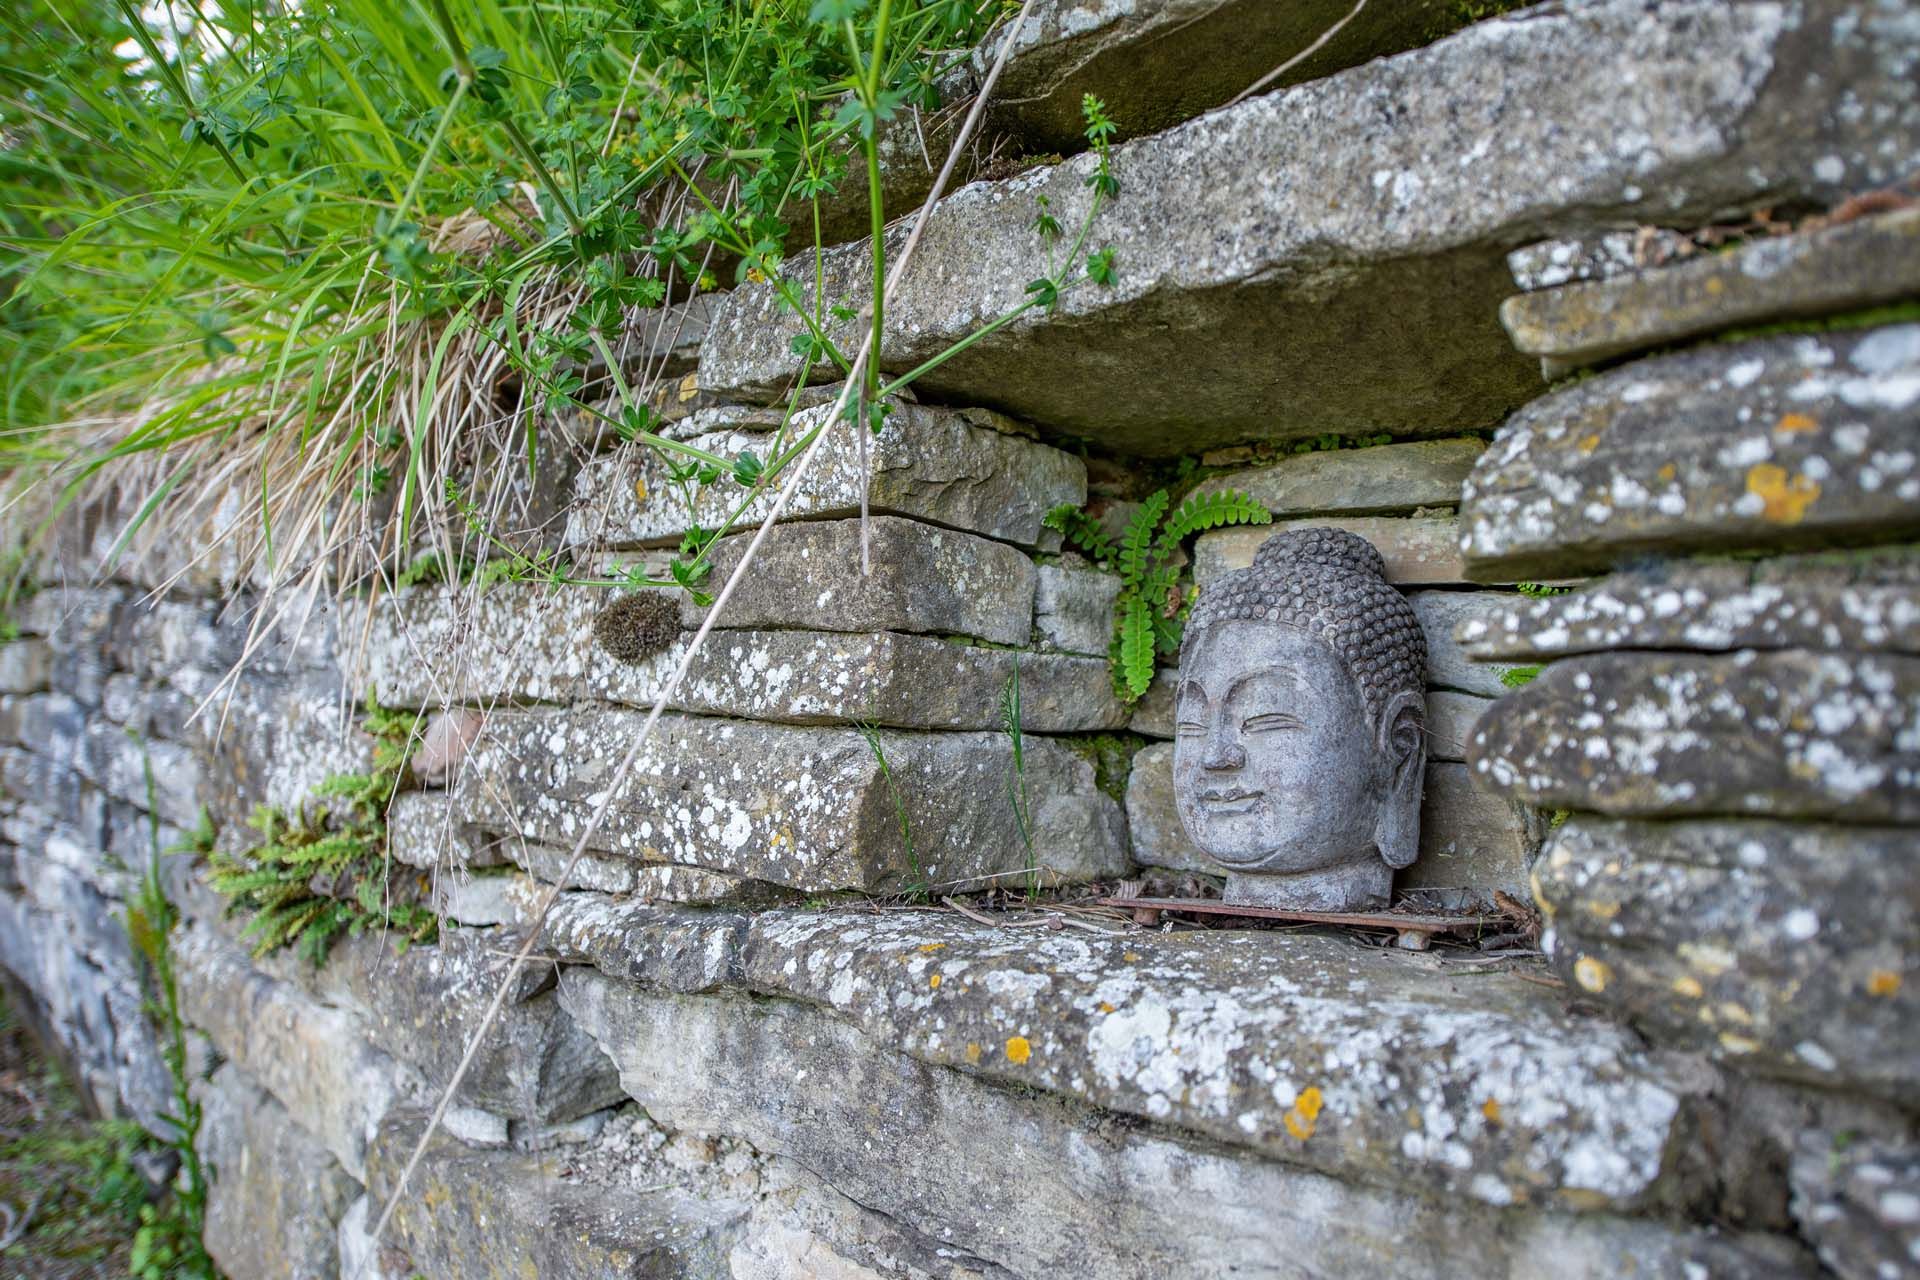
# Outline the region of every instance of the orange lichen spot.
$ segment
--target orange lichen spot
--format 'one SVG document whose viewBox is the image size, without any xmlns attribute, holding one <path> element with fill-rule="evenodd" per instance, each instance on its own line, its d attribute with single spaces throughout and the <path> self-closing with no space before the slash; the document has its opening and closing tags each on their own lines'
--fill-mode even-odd
<svg viewBox="0 0 1920 1280">
<path fill-rule="evenodd" d="M 1670 462 L 1660 467 L 1656 473 L 1656 478 L 1663 482 L 1671 482 L 1677 475 L 1677 466 Z"/>
<path fill-rule="evenodd" d="M 1894 971 L 1885 969 L 1875 969 L 1870 973 L 1866 986 L 1869 994 L 1878 997 L 1890 997 L 1898 991 L 1902 982 L 1901 975 Z"/>
<path fill-rule="evenodd" d="M 1796 412 L 1789 412 L 1782 415 L 1774 427 L 1775 432 L 1786 434 L 1793 434 L 1817 431 L 1819 427 L 1818 420 L 1808 415 Z"/>
<path fill-rule="evenodd" d="M 942 984 L 942 975 L 936 972 L 930 975 L 929 984 L 931 988 L 936 989 Z"/>
<path fill-rule="evenodd" d="M 637 503 L 643 506 L 647 503 L 648 490 L 645 478 L 641 477 L 636 480 L 634 486 L 634 496 Z"/>
<path fill-rule="evenodd" d="M 1600 442 L 1600 437 L 1597 433 L 1588 435 L 1577 442 L 1577 448 L 1583 453 L 1591 454 L 1597 448 Z"/>
<path fill-rule="evenodd" d="M 977 1065 L 981 1057 L 981 1046 L 976 1042 L 967 1042 L 964 1051 L 964 1060 L 971 1065 Z"/>
<path fill-rule="evenodd" d="M 1310 1086 L 1300 1092 L 1293 1105 L 1283 1116 L 1283 1122 L 1290 1135 L 1303 1142 L 1312 1137 L 1317 1124 L 1317 1118 L 1323 1106 L 1323 1097 L 1317 1087 Z"/>
<path fill-rule="evenodd" d="M 1579 985 L 1589 992 L 1598 993 L 1603 991 L 1612 977 L 1612 971 L 1606 963 L 1596 958 L 1582 955 L 1574 964 L 1574 976 Z"/>
<path fill-rule="evenodd" d="M 1784 468 L 1774 463 L 1758 463 L 1748 470 L 1746 481 L 1747 490 L 1763 499 L 1765 518 L 1776 523 L 1795 524 L 1803 519 L 1806 511 L 1820 495 L 1820 485 L 1808 476 L 1798 473 L 1790 477 Z"/>
<path fill-rule="evenodd" d="M 1482 1105 L 1482 1113 L 1490 1124 L 1497 1125 L 1501 1124 L 1501 1108 L 1497 1099 L 1489 1098 Z"/>
<path fill-rule="evenodd" d="M 1026 1063 L 1030 1058 L 1032 1050 L 1030 1043 L 1025 1037 L 1015 1036 L 1007 1040 L 1005 1044 L 1005 1052 L 1007 1059 L 1017 1065 Z"/>
<path fill-rule="evenodd" d="M 1711 296 L 1719 295 L 1725 288 L 1725 281 L 1718 277 L 1711 277 L 1704 282 L 1704 291 Z"/>
<path fill-rule="evenodd" d="M 1103 1001 L 1098 1004 L 1099 1011 L 1104 1014 L 1112 1014 L 1115 1010 L 1115 1006 L 1108 1002 Z"/>
<path fill-rule="evenodd" d="M 948 945 L 944 942 L 931 942 L 918 945 L 918 950 L 923 953 L 930 953 L 944 948 Z"/>
<path fill-rule="evenodd" d="M 1702 998 L 1705 993 L 1701 983 L 1690 975 L 1683 975 L 1673 980 L 1671 987 L 1675 993 L 1688 998 L 1697 999 Z"/>
<path fill-rule="evenodd" d="M 1130 963 L 1136 963 L 1141 959 L 1140 955 L 1136 952 L 1130 950 L 1123 953 L 1123 961 Z"/>
<path fill-rule="evenodd" d="M 700 389 L 697 378 L 697 372 L 691 372 L 684 376 L 679 385 L 677 394 L 680 401 L 690 400 L 698 394 Z"/>
</svg>

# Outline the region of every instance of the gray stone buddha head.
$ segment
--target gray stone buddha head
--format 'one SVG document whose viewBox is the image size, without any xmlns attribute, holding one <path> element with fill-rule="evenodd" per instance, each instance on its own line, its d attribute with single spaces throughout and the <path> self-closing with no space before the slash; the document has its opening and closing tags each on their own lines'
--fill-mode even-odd
<svg viewBox="0 0 1920 1280">
<path fill-rule="evenodd" d="M 1176 696 L 1175 797 L 1190 838 L 1227 872 L 1227 903 L 1315 911 L 1363 911 L 1388 905 L 1394 870 L 1411 864 L 1417 855 L 1425 757 L 1425 637 L 1408 603 L 1385 579 L 1383 558 L 1367 541 L 1343 530 L 1316 528 L 1279 532 L 1262 543 L 1250 568 L 1228 574 L 1200 592 L 1185 628 Z"/>
</svg>

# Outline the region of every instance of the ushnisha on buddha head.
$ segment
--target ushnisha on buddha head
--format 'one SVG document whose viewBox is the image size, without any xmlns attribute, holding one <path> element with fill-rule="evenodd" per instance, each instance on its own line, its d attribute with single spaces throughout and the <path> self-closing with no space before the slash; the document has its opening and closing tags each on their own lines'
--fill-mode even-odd
<svg viewBox="0 0 1920 1280">
<path fill-rule="evenodd" d="M 1249 568 L 1228 574 L 1201 591 L 1184 630 L 1176 698 L 1175 793 L 1179 813 L 1191 839 L 1227 872 L 1225 900 L 1232 904 L 1321 911 L 1359 911 L 1387 906 L 1394 870 L 1411 864 L 1417 856 L 1425 758 L 1425 637 L 1408 603 L 1386 580 L 1383 558 L 1366 540 L 1340 529 L 1316 528 L 1281 532 L 1265 540 Z"/>
</svg>

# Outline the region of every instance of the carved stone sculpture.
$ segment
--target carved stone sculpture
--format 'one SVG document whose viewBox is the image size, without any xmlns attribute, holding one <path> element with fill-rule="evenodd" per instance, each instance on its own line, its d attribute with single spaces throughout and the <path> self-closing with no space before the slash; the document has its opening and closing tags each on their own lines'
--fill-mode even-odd
<svg viewBox="0 0 1920 1280">
<path fill-rule="evenodd" d="M 1227 872 L 1225 900 L 1233 904 L 1319 911 L 1365 911 L 1388 905 L 1394 869 L 1410 865 L 1417 855 L 1425 759 L 1424 690 L 1426 639 L 1408 603 L 1385 579 L 1383 558 L 1366 540 L 1342 530 L 1317 528 L 1282 531 L 1263 542 L 1250 568 L 1228 574 L 1201 592 L 1186 626 L 1180 657 L 1174 773 L 1176 804 L 1190 838 Z"/>
</svg>

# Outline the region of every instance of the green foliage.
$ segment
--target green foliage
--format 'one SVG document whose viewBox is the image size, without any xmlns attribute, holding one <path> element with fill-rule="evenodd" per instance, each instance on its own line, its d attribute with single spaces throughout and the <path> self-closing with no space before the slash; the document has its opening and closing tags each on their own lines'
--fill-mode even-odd
<svg viewBox="0 0 1920 1280">
<path fill-rule="evenodd" d="M 1012 670 L 1002 690 L 1001 711 L 1002 728 L 1009 738 L 1012 755 L 1012 769 L 1008 783 L 1008 798 L 1025 849 L 1027 890 L 1030 896 L 1038 894 L 1040 885 L 1031 822 L 1031 807 L 1024 765 L 1024 743 L 1020 680 L 1019 656 L 1016 651 Z"/>
<path fill-rule="evenodd" d="M 408 763 L 416 717 L 382 707 L 369 696 L 362 726 L 375 742 L 370 772 L 329 776 L 294 815 L 267 805 L 256 809 L 248 824 L 258 837 L 243 854 L 211 854 L 211 887 L 229 899 L 229 911 L 247 910 L 255 913 L 242 932 L 257 957 L 281 947 L 293 947 L 316 967 L 323 963 L 335 940 L 374 928 L 393 930 L 401 947 L 435 938 L 438 918 L 391 878 L 386 851 L 386 812 L 395 794 L 412 783 Z"/>
<path fill-rule="evenodd" d="M 1169 513 L 1170 496 L 1164 488 L 1150 495 L 1130 519 L 1117 545 L 1088 513 L 1065 504 L 1050 511 L 1043 521 L 1102 567 L 1119 572 L 1122 587 L 1116 600 L 1116 632 L 1109 654 L 1116 693 L 1125 701 L 1134 702 L 1149 689 L 1159 660 L 1177 656 L 1191 596 L 1181 588 L 1180 549 L 1186 539 L 1200 532 L 1230 525 L 1261 525 L 1271 523 L 1271 514 L 1246 494 L 1233 490 L 1193 494 Z"/>
<path fill-rule="evenodd" d="M 868 722 L 856 725 L 875 760 L 892 800 L 910 873 L 905 888 L 909 900 L 926 901 L 930 896 L 931 886 L 921 867 L 914 845 L 910 819 L 903 793 L 886 757 L 876 724 Z"/>
<path fill-rule="evenodd" d="M 1518 583 L 1516 588 L 1521 594 L 1533 598 L 1546 598 L 1571 593 L 1575 588 L 1568 586 L 1557 586 L 1531 582 Z"/>
<path fill-rule="evenodd" d="M 1511 667 L 1503 671 L 1499 677 L 1501 684 L 1510 689 L 1517 689 L 1531 682 L 1540 674 L 1542 667 L 1538 665 Z"/>
</svg>

